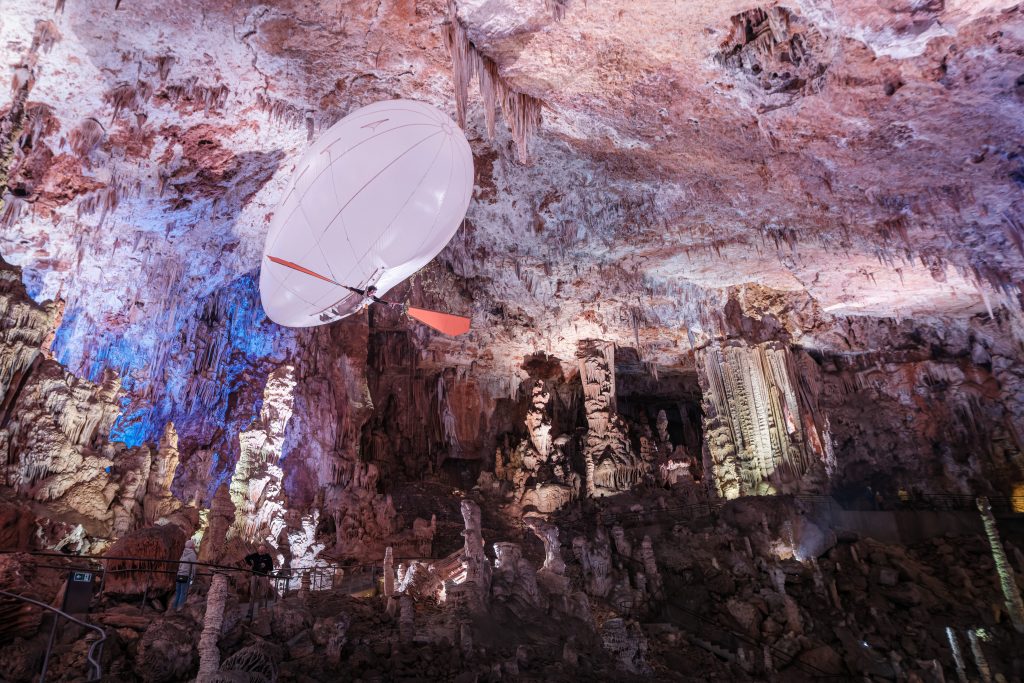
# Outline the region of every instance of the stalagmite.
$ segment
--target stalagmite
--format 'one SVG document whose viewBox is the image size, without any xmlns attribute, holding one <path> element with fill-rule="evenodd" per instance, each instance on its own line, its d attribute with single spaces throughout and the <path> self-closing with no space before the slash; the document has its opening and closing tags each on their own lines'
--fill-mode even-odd
<svg viewBox="0 0 1024 683">
<path fill-rule="evenodd" d="M 212 500 L 207 516 L 207 527 L 204 533 L 198 555 L 201 562 L 216 564 L 223 550 L 226 537 L 235 517 L 235 509 L 232 503 L 227 482 L 217 489 Z"/>
<path fill-rule="evenodd" d="M 226 574 L 219 572 L 215 572 L 207 597 L 203 629 L 198 646 L 200 657 L 200 664 L 197 676 L 197 683 L 210 683 L 216 679 L 220 663 L 220 654 L 217 643 L 220 637 L 223 621 L 228 581 Z"/>
<path fill-rule="evenodd" d="M 657 562 L 650 536 L 646 535 L 643 538 L 639 554 L 644 567 L 649 586 L 651 596 L 656 599 L 661 599 L 663 596 L 663 588 L 661 575 L 658 569 Z"/>
<path fill-rule="evenodd" d="M 405 643 L 411 643 L 415 636 L 415 616 L 413 598 L 407 594 L 402 594 L 399 598 L 399 624 L 401 641 Z"/>
<path fill-rule="evenodd" d="M 967 632 L 969 643 L 971 649 L 975 664 L 980 674 L 983 683 L 991 683 L 992 679 L 991 671 L 987 660 L 982 650 L 980 640 L 975 629 L 968 629 Z"/>
<path fill-rule="evenodd" d="M 149 469 L 144 501 L 144 520 L 146 524 L 155 524 L 158 520 L 166 518 L 182 507 L 182 503 L 171 493 L 171 487 L 179 463 L 178 436 L 173 424 L 168 421 Z"/>
<path fill-rule="evenodd" d="M 207 596 L 203 629 L 198 646 L 200 661 L 197 683 L 209 683 L 214 681 L 220 665 L 220 652 L 218 646 L 223 620 L 228 587 L 227 573 L 214 572 Z M 200 554 L 201 561 L 218 565 L 224 557 L 226 536 L 234 511 L 226 485 L 222 485 L 215 496 L 209 515 L 209 527 L 205 535 Z"/>
<path fill-rule="evenodd" d="M 395 611 L 395 602 L 394 598 L 395 586 L 395 576 L 393 562 L 393 552 L 392 547 L 386 547 L 383 563 L 383 593 L 386 600 L 386 610 L 389 616 L 393 616 Z"/>
<path fill-rule="evenodd" d="M 957 675 L 960 683 L 968 683 L 965 661 L 955 632 L 952 627 L 946 627 L 946 632 L 952 655 L 955 663 Z"/>
<path fill-rule="evenodd" d="M 294 403 L 295 371 L 293 365 L 283 365 L 268 376 L 263 394 L 263 403 L 259 418 L 246 430 L 239 433 L 240 454 L 231 481 L 231 496 L 236 509 L 235 533 L 247 542 L 265 541 L 276 546 L 278 537 L 285 525 L 284 516 L 286 504 L 283 482 L 284 473 L 280 465 L 285 430 L 292 416 Z"/>
<path fill-rule="evenodd" d="M 615 345 L 609 342 L 588 340 L 580 342 L 577 352 L 581 381 L 583 385 L 588 430 L 584 438 L 583 451 L 586 467 L 586 489 L 589 496 L 606 496 L 633 488 L 648 478 L 653 464 L 633 451 L 625 423 L 617 413 L 615 381 Z"/>
<path fill-rule="evenodd" d="M 993 514 L 987 497 L 982 496 L 977 499 L 977 504 L 989 542 L 995 566 L 1003 593 L 1007 611 L 1015 629 L 1020 633 L 1024 633 L 1024 604 L 1014 574 L 1001 541 Z"/>
<path fill-rule="evenodd" d="M 473 610 L 482 610 L 485 606 L 486 596 L 490 593 L 491 567 L 484 551 L 484 541 L 481 530 L 481 514 L 479 506 L 471 500 L 465 499 L 461 503 L 461 510 L 464 521 L 465 528 L 462 534 L 464 538 L 464 546 L 462 556 L 462 561 L 466 575 L 465 586 L 469 594 L 470 603 L 469 607 Z"/>
<path fill-rule="evenodd" d="M 544 544 L 545 552 L 545 560 L 540 572 L 549 572 L 555 575 L 564 575 L 566 567 L 561 552 L 561 546 L 559 540 L 559 527 L 539 517 L 524 517 L 524 522 Z"/>
</svg>

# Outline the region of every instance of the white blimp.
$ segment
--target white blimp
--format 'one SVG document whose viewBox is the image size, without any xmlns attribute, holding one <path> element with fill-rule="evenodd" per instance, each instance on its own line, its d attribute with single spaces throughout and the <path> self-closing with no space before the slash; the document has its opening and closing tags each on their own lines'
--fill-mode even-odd
<svg viewBox="0 0 1024 683">
<path fill-rule="evenodd" d="M 272 321 L 288 327 L 306 327 L 329 323 L 357 312 L 373 301 L 389 303 L 377 298 L 425 266 L 449 243 L 465 216 L 472 193 L 474 175 L 472 153 L 462 130 L 446 115 L 428 104 L 407 100 L 377 102 L 357 110 L 327 130 L 301 158 L 272 219 L 264 248 L 259 287 L 263 308 Z M 405 306 L 409 315 L 447 334 L 461 334 L 469 329 L 469 318 Z"/>
</svg>

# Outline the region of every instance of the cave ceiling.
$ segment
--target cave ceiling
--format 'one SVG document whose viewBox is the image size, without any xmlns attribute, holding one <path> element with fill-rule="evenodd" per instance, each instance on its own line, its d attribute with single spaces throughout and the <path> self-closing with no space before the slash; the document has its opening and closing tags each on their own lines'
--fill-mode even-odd
<svg viewBox="0 0 1024 683">
<path fill-rule="evenodd" d="M 807 344 L 849 350 L 858 343 L 833 332 L 853 318 L 910 319 L 926 324 L 969 319 L 1004 303 L 1016 311 L 1024 241 L 1022 133 L 1024 129 L 1024 11 L 1010 0 L 792 0 L 779 4 L 732 0 L 457 0 L 454 15 L 477 52 L 493 62 L 508 88 L 540 101 L 543 119 L 522 160 L 503 114 L 489 140 L 479 90 L 470 86 L 466 128 L 476 161 L 476 186 L 466 223 L 446 250 L 406 287 L 415 300 L 473 316 L 473 332 L 455 341 L 416 331 L 424 361 L 506 371 L 539 350 L 571 362 L 579 339 L 600 338 L 638 349 L 640 360 L 668 368 L 685 365 L 692 345 L 723 331 L 730 300 L 742 319 L 772 317 L 779 332 Z M 353 109 L 389 97 L 419 98 L 455 116 L 452 62 L 442 37 L 454 9 L 442 0 L 224 2 L 187 0 L 2 0 L 0 44 L 11 86 L 0 93 L 0 114 L 24 107 L 24 124 L 7 136 L 31 135 L 6 177 L 0 254 L 21 267 L 33 297 L 64 300 L 63 320 L 54 347 L 62 362 L 87 375 L 108 364 L 135 378 L 129 389 L 174 380 L 162 367 L 175 352 L 168 340 L 195 334 L 195 320 L 253 307 L 254 282 L 270 217 L 293 167 L 310 140 Z M 233 353 L 278 361 L 316 336 L 296 337 L 249 310 L 233 318 Z M 400 324 L 380 313 L 377 327 Z"/>
</svg>

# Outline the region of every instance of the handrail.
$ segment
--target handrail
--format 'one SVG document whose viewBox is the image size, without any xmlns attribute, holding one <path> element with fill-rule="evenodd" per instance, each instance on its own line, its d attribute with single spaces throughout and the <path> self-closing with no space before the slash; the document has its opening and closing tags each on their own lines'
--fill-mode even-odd
<svg viewBox="0 0 1024 683">
<path fill-rule="evenodd" d="M 57 551 L 45 550 L 26 550 L 14 548 L 0 548 L 0 554 L 24 554 L 36 556 L 44 556 L 71 560 L 75 559 L 96 562 L 108 560 L 142 561 L 155 563 L 186 564 L 215 569 L 221 571 L 252 572 L 250 568 L 195 561 L 184 561 L 177 559 L 165 559 L 133 556 L 89 555 L 71 555 Z M 275 572 L 290 571 L 297 574 L 307 570 L 343 570 L 347 575 L 359 571 L 367 571 L 382 564 L 382 560 L 378 562 L 344 565 L 336 562 L 324 565 L 313 565 L 306 567 L 284 567 L 274 570 Z M 444 558 L 395 557 L 394 562 L 413 560 L 426 561 Z M 165 570 L 139 568 L 127 568 L 114 571 L 160 572 Z"/>
<path fill-rule="evenodd" d="M 98 659 L 97 648 L 100 648 L 107 637 L 106 631 L 97 625 L 80 620 L 64 611 L 42 602 L 29 597 L 3 590 L 0 590 L 0 594 L 30 603 L 48 610 L 81 626 L 96 631 L 100 637 L 89 648 L 87 652 L 87 659 L 90 665 L 90 675 L 89 682 L 99 681 L 102 677 L 102 668 Z M 49 649 L 46 656 L 48 661 Z"/>
<path fill-rule="evenodd" d="M 103 592 L 106 575 L 144 574 L 155 575 L 176 575 L 180 560 L 150 558 L 146 557 L 68 555 L 57 551 L 8 549 L 0 548 L 0 554 L 22 554 L 39 557 L 67 560 L 67 564 L 38 563 L 36 567 L 64 571 L 86 571 L 99 573 L 103 576 L 99 592 Z M 375 585 L 382 567 L 380 563 L 366 563 L 346 566 L 336 564 L 301 567 L 283 567 L 270 572 L 267 577 L 275 583 L 276 589 L 286 593 L 290 582 L 301 578 L 307 571 L 310 576 L 310 589 L 315 591 L 337 589 L 358 592 Z M 249 576 L 255 572 L 249 568 L 194 561 L 183 562 L 197 568 L 193 577 L 207 577 L 217 573 L 232 573 L 236 576 Z M 154 566 L 109 568 L 106 560 L 144 562 Z M 342 575 L 341 582 L 335 583 L 340 570 Z M 423 558 L 398 558 L 402 560 Z"/>
<path fill-rule="evenodd" d="M 109 560 L 122 561 L 133 561 L 170 564 L 174 565 L 185 564 L 211 569 L 221 572 L 232 572 L 253 573 L 251 568 L 195 561 L 184 561 L 177 559 L 166 559 L 132 556 L 113 556 L 69 555 L 58 551 L 40 550 L 28 550 L 5 548 L 0 548 L 0 554 L 23 554 L 72 560 L 83 560 L 87 562 L 101 562 Z M 334 570 L 341 569 L 348 573 L 354 570 L 375 567 L 377 563 L 365 563 L 365 564 L 346 566 L 334 564 L 326 565 L 314 565 L 307 567 L 284 567 L 273 570 L 274 573 L 291 572 L 296 576 L 300 576 L 302 571 L 309 570 Z M 171 570 L 140 567 L 130 567 L 107 570 L 111 573 L 124 572 L 175 573 Z"/>
</svg>

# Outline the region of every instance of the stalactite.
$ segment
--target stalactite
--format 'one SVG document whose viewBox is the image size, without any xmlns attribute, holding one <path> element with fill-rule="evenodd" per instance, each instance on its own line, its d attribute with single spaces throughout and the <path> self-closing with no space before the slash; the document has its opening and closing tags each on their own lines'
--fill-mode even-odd
<svg viewBox="0 0 1024 683">
<path fill-rule="evenodd" d="M 221 110 L 225 105 L 230 94 L 230 89 L 227 85 L 221 84 L 211 86 L 200 84 L 197 77 L 194 76 L 183 82 L 166 85 L 162 89 L 161 93 L 171 104 L 198 103 L 202 105 L 205 115 L 212 111 Z"/>
<path fill-rule="evenodd" d="M 500 103 L 521 161 L 525 163 L 529 158 L 529 144 L 540 126 L 542 102 L 538 99 L 516 90 L 500 74 L 494 61 L 483 55 L 469 39 L 466 29 L 460 21 L 454 0 L 448 0 L 448 19 L 444 31 L 445 43 L 452 60 L 457 114 L 459 125 L 465 128 L 469 86 L 475 75 L 478 79 L 484 104 L 485 120 L 488 137 L 493 139 L 495 131 L 495 106 Z"/>
<path fill-rule="evenodd" d="M 977 504 L 990 545 L 995 566 L 1003 593 L 1007 611 L 1015 629 L 1020 633 L 1024 633 L 1024 605 L 1014 576 L 1013 569 L 1008 560 L 1005 550 L 1000 539 L 995 520 L 988 499 L 984 497 L 978 497 Z"/>
<path fill-rule="evenodd" d="M 545 6 L 555 20 L 560 21 L 564 18 L 569 4 L 569 0 L 545 0 Z"/>
<path fill-rule="evenodd" d="M 55 43 L 60 41 L 62 37 L 56 25 L 51 20 L 41 20 L 36 23 L 32 44 L 30 50 L 33 52 L 41 51 L 45 53 L 50 51 Z"/>
<path fill-rule="evenodd" d="M 73 152 L 81 159 L 85 159 L 98 147 L 105 137 L 105 129 L 97 119 L 91 117 L 83 120 L 69 135 L 69 144 Z"/>
<path fill-rule="evenodd" d="M 169 75 L 171 69 L 176 61 L 176 57 L 172 54 L 167 54 L 156 57 L 156 63 L 157 71 L 161 82 L 165 82 Z"/>
</svg>

